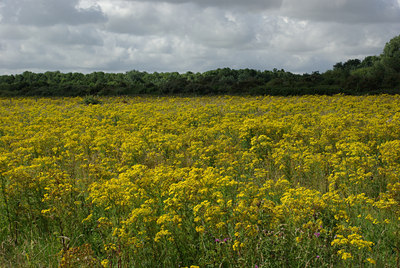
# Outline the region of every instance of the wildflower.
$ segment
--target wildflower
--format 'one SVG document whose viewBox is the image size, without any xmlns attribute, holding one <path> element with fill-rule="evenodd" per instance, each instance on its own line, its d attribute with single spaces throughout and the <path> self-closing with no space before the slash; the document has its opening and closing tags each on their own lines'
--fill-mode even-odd
<svg viewBox="0 0 400 268">
<path fill-rule="evenodd" d="M 101 261 L 101 263 L 102 267 L 106 268 L 109 267 L 109 260 L 107 259 L 105 259 Z"/>
<path fill-rule="evenodd" d="M 346 253 L 346 252 L 342 254 L 342 259 L 345 260 L 351 258 L 352 258 L 352 257 L 351 253 Z"/>
<path fill-rule="evenodd" d="M 239 251 L 240 243 L 240 242 L 236 240 L 233 245 L 232 247 L 234 251 Z"/>
<path fill-rule="evenodd" d="M 205 228 L 202 226 L 197 226 L 195 227 L 196 231 L 196 232 L 200 233 L 204 233 L 205 232 Z"/>
<path fill-rule="evenodd" d="M 203 103 L 224 101 L 224 105 L 209 106 L 199 105 L 196 100 L 161 99 L 155 103 L 148 99 L 142 103 L 140 97 L 133 106 L 127 105 L 113 109 L 106 102 L 101 106 L 82 108 L 69 105 L 68 113 L 46 104 L 34 106 L 42 111 L 27 109 L 21 114 L 33 114 L 28 118 L 9 113 L 21 108 L 5 109 L 0 99 L 0 181 L 4 183 L 0 199 L 6 198 L 11 208 L 18 208 L 9 218 L 22 217 L 20 225 L 31 220 L 46 217 L 52 227 L 55 222 L 78 224 L 77 228 L 92 228 L 94 237 L 103 237 L 104 248 L 98 257 L 103 267 L 111 266 L 111 259 L 126 256 L 126 251 L 138 256 L 145 256 L 149 249 L 161 246 L 155 243 L 188 241 L 188 245 L 195 243 L 193 239 L 206 234 L 219 246 L 224 247 L 221 258 L 230 258 L 232 250 L 245 259 L 257 248 L 262 233 L 269 239 L 285 239 L 286 231 L 278 228 L 283 222 L 293 226 L 295 241 L 300 244 L 307 238 L 329 237 L 339 258 L 343 260 L 354 259 L 354 267 L 377 262 L 364 254 L 372 250 L 373 242 L 365 240 L 382 228 L 392 230 L 400 220 L 397 210 L 400 185 L 397 178 L 400 167 L 400 136 L 397 131 L 400 112 L 386 113 L 390 109 L 395 112 L 400 102 L 400 96 L 364 98 L 360 100 L 341 97 L 309 97 L 305 98 L 277 99 L 270 97 L 253 100 L 257 113 L 249 112 L 247 99 L 237 98 L 201 99 Z M 379 228 L 360 228 L 367 223 L 389 225 Z M 319 243 L 310 243 L 310 252 L 320 252 Z M 134 266 L 133 259 L 123 258 L 122 266 Z M 375 182 L 385 183 L 383 193 L 376 189 Z M 116 114 L 113 110 L 118 110 L 118 127 L 111 123 Z M 61 226 L 69 236 L 75 234 L 66 226 Z M 385 239 L 379 247 L 391 249 Z M 336 217 L 325 226 L 321 220 Z M 373 111 L 366 106 L 374 98 Z M 198 233 L 190 232 L 187 237 L 183 231 L 195 229 Z M 323 258 L 316 254 L 313 261 L 320 262 Z M 90 234 L 86 234 L 82 239 L 91 241 Z M 58 237 L 58 229 L 48 230 Z M 379 98 L 384 99 L 385 105 L 379 105 Z M 385 122 L 390 115 L 393 119 L 392 123 Z M 172 249 L 165 254 L 173 254 L 177 251 Z M 189 127 L 195 120 L 196 128 Z M 348 114 L 349 105 L 355 105 Z M 349 221 L 358 226 L 348 226 Z M 231 237 L 223 236 L 228 231 Z M 320 189 L 328 190 L 324 195 Z"/>
</svg>

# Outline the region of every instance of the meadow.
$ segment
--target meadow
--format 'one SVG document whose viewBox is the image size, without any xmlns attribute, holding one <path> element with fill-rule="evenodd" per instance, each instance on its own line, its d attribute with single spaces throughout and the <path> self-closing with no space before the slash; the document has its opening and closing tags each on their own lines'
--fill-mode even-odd
<svg viewBox="0 0 400 268">
<path fill-rule="evenodd" d="M 0 263 L 2 267 L 282 267 L 399 267 L 400 255 L 400 95 L 348 96 L 309 96 L 298 97 L 239 97 L 225 96 L 203 97 L 103 97 L 97 105 L 85 105 L 82 98 L 0 98 Z"/>
</svg>

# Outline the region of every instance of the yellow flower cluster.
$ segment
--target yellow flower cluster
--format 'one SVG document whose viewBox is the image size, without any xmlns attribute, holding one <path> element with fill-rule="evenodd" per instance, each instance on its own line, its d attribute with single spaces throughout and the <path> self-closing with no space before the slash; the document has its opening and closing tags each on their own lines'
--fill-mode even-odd
<svg viewBox="0 0 400 268">
<path fill-rule="evenodd" d="M 123 266 L 226 266 L 332 266 L 351 261 L 355 265 L 382 263 L 395 266 L 400 257 L 400 95 L 356 96 L 330 96 L 278 97 L 231 97 L 227 96 L 182 98 L 176 97 L 123 97 L 103 98 L 100 105 L 83 105 L 80 98 L 5 98 L 0 101 L 0 234 L 4 241 L 13 241 L 14 255 L 23 254 L 29 249 L 18 247 L 24 244 L 23 240 L 40 241 L 39 237 L 49 237 L 54 254 L 35 261 L 38 267 L 62 250 L 63 256 L 53 262 L 60 264 L 81 262 L 75 258 L 87 257 L 98 266 L 110 267 Z M 8 261 L 10 257 L 0 257 L 0 265 Z"/>
</svg>

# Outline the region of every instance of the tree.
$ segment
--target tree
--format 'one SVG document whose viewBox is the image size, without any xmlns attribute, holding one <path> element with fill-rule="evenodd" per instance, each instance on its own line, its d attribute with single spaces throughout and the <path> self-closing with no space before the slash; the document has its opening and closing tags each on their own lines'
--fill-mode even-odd
<svg viewBox="0 0 400 268">
<path fill-rule="evenodd" d="M 387 67 L 394 69 L 396 72 L 400 72 L 400 35 L 392 39 L 387 43 L 386 43 L 385 47 L 381 56 L 381 60 L 384 66 Z"/>
<path fill-rule="evenodd" d="M 380 61 L 380 60 L 379 56 L 367 56 L 367 58 L 366 56 L 362 62 L 361 61 L 360 68 L 370 67 L 374 66 L 375 63 Z"/>
</svg>

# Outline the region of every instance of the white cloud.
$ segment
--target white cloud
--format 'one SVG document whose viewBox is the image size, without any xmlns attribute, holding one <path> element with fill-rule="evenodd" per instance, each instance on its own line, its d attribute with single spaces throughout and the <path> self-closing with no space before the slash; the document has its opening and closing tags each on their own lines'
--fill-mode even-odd
<svg viewBox="0 0 400 268">
<path fill-rule="evenodd" d="M 253 42 L 255 37 L 255 33 L 249 21 L 244 20 L 240 15 L 228 12 L 224 12 L 218 9 L 207 9 L 188 19 L 188 27 L 186 33 L 188 35 L 195 41 L 210 47 L 231 48 L 241 49 L 245 45 Z"/>
<path fill-rule="evenodd" d="M 185 10 L 183 10 L 171 5 L 163 3 L 157 5 L 153 3 L 130 2 L 119 1 L 115 2 L 107 2 L 102 4 L 103 9 L 106 11 L 109 19 L 106 25 L 107 31 L 121 33 L 125 33 L 137 35 L 145 35 L 164 34 L 176 30 L 180 31 L 183 25 L 180 25 L 182 16 L 186 16 Z"/>
<path fill-rule="evenodd" d="M 400 10 L 398 0 L 305 0 L 300 2 L 292 0 L 216 1 L 190 1 L 176 0 L 164 1 L 80 0 L 4 0 L 0 5 L 0 73 L 13 73 L 26 70 L 39 71 L 55 70 L 88 72 L 101 70 L 110 72 L 125 71 L 133 69 L 149 71 L 204 71 L 221 67 L 267 69 L 277 68 L 295 72 L 325 71 L 338 61 L 380 54 L 386 42 L 399 33 L 400 19 L 396 20 Z"/>
</svg>

